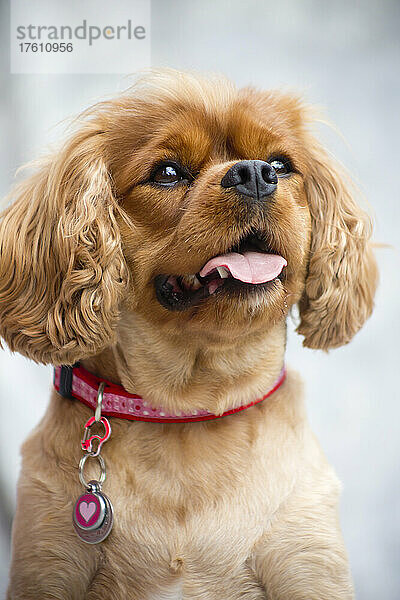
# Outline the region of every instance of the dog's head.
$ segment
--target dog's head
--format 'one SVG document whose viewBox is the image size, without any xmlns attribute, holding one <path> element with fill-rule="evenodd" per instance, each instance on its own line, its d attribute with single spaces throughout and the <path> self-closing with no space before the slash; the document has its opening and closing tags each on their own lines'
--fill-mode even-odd
<svg viewBox="0 0 400 600">
<path fill-rule="evenodd" d="M 85 114 L 82 125 L 58 154 L 46 159 L 34 175 L 18 187 L 15 202 L 4 212 L 0 225 L 0 333 L 11 348 L 39 362 L 70 363 L 96 353 L 112 343 L 122 306 L 161 327 L 191 335 L 238 336 L 250 330 L 266 330 L 285 317 L 292 304 L 299 303 L 301 321 L 298 328 L 307 347 L 327 349 L 347 343 L 371 313 L 377 273 L 369 244 L 370 222 L 353 200 L 343 174 L 308 131 L 309 110 L 294 96 L 248 89 L 236 90 L 229 82 L 176 73 L 162 73 L 145 80 L 115 100 L 99 104 Z"/>
</svg>

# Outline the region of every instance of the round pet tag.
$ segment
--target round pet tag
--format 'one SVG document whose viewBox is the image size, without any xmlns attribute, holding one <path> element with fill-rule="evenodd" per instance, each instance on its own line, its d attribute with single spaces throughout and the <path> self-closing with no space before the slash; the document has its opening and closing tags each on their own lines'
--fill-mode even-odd
<svg viewBox="0 0 400 600">
<path fill-rule="evenodd" d="M 101 492 L 97 483 L 91 481 L 87 492 L 79 497 L 74 506 L 73 513 L 73 522 L 75 530 L 79 537 L 88 544 L 95 544 L 101 542 L 107 537 L 111 530 L 113 522 L 113 508 L 111 503 L 107 496 Z"/>
</svg>

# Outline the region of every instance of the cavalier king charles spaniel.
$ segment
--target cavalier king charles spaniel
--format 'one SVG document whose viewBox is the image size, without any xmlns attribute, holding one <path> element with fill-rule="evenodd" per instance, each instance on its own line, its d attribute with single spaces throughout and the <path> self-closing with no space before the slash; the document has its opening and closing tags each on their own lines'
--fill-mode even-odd
<svg viewBox="0 0 400 600">
<path fill-rule="evenodd" d="M 44 418 L 23 445 L 8 599 L 211 600 L 341 600 L 353 598 L 351 578 L 338 520 L 339 481 L 323 454 L 307 423 L 300 376 L 284 369 L 287 316 L 293 306 L 298 305 L 300 333 L 305 347 L 327 350 L 348 343 L 372 312 L 377 273 L 370 242 L 371 221 L 355 202 L 347 177 L 309 131 L 314 113 L 298 98 L 287 93 L 240 88 L 221 78 L 163 70 L 146 75 L 119 97 L 94 105 L 75 122 L 75 131 L 59 151 L 41 160 L 29 177 L 17 186 L 0 222 L 0 334 L 10 348 L 40 363 L 78 370 L 136 396 L 158 416 L 158 423 L 141 418 L 110 416 L 113 432 L 102 453 L 108 467 L 104 491 L 115 506 L 113 532 L 101 543 L 86 544 L 75 532 L 70 513 L 82 489 L 78 476 L 82 429 L 94 409 L 54 390 Z M 172 423 L 160 418 L 172 414 Z"/>
</svg>

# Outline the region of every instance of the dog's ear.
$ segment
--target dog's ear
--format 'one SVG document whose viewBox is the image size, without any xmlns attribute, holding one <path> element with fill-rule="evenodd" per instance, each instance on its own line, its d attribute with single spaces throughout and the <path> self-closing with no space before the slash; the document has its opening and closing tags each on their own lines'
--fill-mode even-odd
<svg viewBox="0 0 400 600">
<path fill-rule="evenodd" d="M 303 346 L 327 350 L 348 343 L 371 314 L 377 281 L 377 270 L 370 243 L 371 222 L 367 215 L 358 207 L 352 196 L 350 182 L 340 168 L 313 138 L 308 144 L 311 154 L 308 174 L 304 177 L 312 223 L 310 255 L 304 293 L 299 304 L 301 321 L 297 331 L 304 336 Z"/>
<path fill-rule="evenodd" d="M 121 298 L 126 285 L 127 271 L 121 248 L 119 230 L 116 219 L 117 202 L 113 194 L 112 183 L 104 159 L 102 140 L 103 132 L 96 129 L 93 123 L 87 123 L 64 147 L 58 155 L 42 162 L 36 173 L 17 187 L 14 202 L 0 215 L 0 334 L 11 349 L 41 363 L 70 364 L 103 348 L 112 341 Z"/>
</svg>

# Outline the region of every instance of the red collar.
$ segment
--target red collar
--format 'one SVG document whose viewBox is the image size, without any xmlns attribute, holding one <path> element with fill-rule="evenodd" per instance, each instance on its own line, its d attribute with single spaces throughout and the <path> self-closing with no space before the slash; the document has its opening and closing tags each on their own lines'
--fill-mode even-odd
<svg viewBox="0 0 400 600">
<path fill-rule="evenodd" d="M 195 422 L 215 419 L 230 415 L 251 407 L 272 395 L 284 382 L 287 370 L 283 367 L 277 380 L 269 391 L 261 397 L 247 404 L 226 411 L 219 416 L 204 410 L 193 411 L 192 413 L 180 413 L 172 414 L 162 409 L 152 407 L 140 396 L 129 393 L 121 386 L 92 374 L 79 365 L 71 367 L 62 366 L 54 368 L 54 387 L 62 396 L 77 399 L 94 410 L 97 402 L 97 394 L 100 383 L 104 381 L 105 385 L 103 398 L 102 415 L 138 421 L 169 423 L 176 423 Z"/>
</svg>

